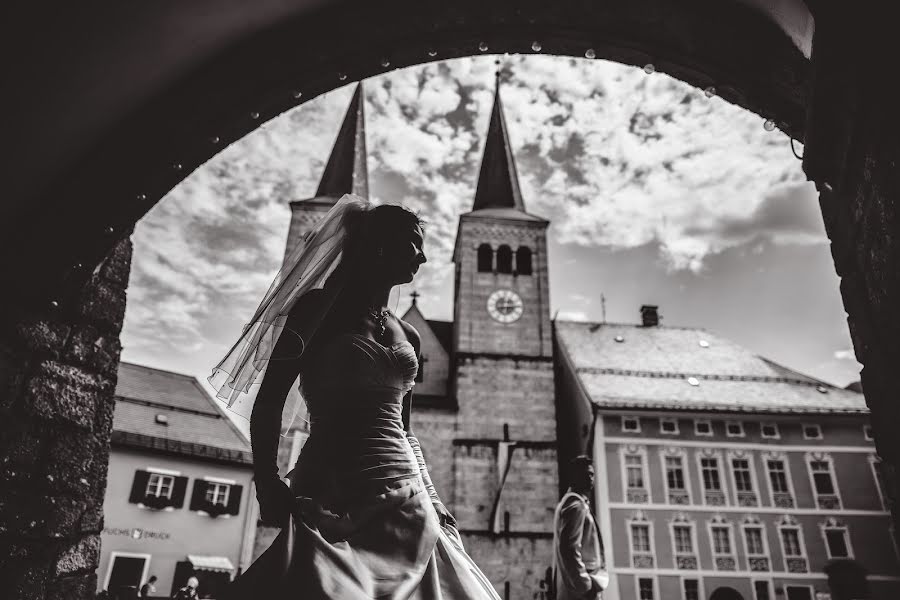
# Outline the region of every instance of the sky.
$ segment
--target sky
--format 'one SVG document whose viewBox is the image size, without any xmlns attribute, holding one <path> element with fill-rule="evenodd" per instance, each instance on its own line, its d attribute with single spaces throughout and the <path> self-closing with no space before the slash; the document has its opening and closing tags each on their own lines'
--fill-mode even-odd
<svg viewBox="0 0 900 600">
<path fill-rule="evenodd" d="M 527 211 L 550 220 L 549 244 L 551 312 L 562 319 L 639 323 L 640 304 L 658 304 L 663 325 L 701 327 L 728 338 L 767 358 L 841 387 L 857 379 L 860 365 L 855 361 L 814 187 L 805 177 L 784 132 L 765 130 L 762 118 L 665 75 L 605 61 L 542 56 L 502 56 L 501 93 Z M 123 360 L 205 378 L 234 342 L 281 263 L 290 216 L 288 202 L 313 196 L 356 83 L 311 100 L 272 120 L 218 154 L 179 184 L 139 222 L 133 235 L 134 253 L 123 334 Z M 398 70 L 364 81 L 370 197 L 375 202 L 404 203 L 425 217 L 427 261 L 414 283 L 400 288 L 392 304 L 402 315 L 413 289 L 420 293 L 419 306 L 428 318 L 450 320 L 452 312 L 452 248 L 458 216 L 471 208 L 492 101 L 496 56 L 478 56 Z"/>
</svg>

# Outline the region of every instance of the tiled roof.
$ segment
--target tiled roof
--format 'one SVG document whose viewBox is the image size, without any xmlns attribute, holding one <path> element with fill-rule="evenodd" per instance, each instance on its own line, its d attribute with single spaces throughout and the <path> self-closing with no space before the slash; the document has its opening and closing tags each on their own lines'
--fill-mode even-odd
<svg viewBox="0 0 900 600">
<path fill-rule="evenodd" d="M 443 347 L 448 354 L 452 353 L 453 343 L 453 322 L 432 320 L 427 320 L 428 324 Z"/>
<path fill-rule="evenodd" d="M 165 440 L 169 449 L 183 447 L 187 453 L 189 448 L 199 446 L 223 450 L 232 455 L 251 452 L 249 443 L 227 416 L 215 400 L 204 390 L 196 379 L 190 376 L 123 362 L 119 368 L 113 428 L 115 439 L 135 439 L 134 435 Z M 157 423 L 157 415 L 163 415 L 168 424 Z"/>
<path fill-rule="evenodd" d="M 555 327 L 560 345 L 573 363 L 586 392 L 597 407 L 625 407 L 639 409 L 668 409 L 752 412 L 800 412 L 804 413 L 841 412 L 864 413 L 868 410 L 861 394 L 835 387 L 777 364 L 719 336 L 698 328 L 648 327 L 634 325 L 555 321 Z"/>
</svg>

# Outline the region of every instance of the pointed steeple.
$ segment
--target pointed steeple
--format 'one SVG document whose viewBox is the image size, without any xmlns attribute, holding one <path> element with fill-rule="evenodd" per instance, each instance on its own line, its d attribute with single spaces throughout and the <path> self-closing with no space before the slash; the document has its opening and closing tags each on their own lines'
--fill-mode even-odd
<svg viewBox="0 0 900 600">
<path fill-rule="evenodd" d="M 474 201 L 473 211 L 489 208 L 510 208 L 526 212 L 519 185 L 517 173 L 500 95 L 500 73 L 499 68 L 496 74 L 494 99 Z"/>
<path fill-rule="evenodd" d="M 345 116 L 316 192 L 316 198 L 333 198 L 336 202 L 344 193 L 352 193 L 368 199 L 368 178 L 366 160 L 365 121 L 364 114 L 363 85 L 361 81 L 357 86 Z"/>
</svg>

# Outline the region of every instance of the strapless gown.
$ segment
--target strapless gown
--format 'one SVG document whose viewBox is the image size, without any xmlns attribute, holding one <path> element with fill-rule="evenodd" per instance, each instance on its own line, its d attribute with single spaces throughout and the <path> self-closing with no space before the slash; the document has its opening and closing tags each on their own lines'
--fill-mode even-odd
<svg viewBox="0 0 900 600">
<path fill-rule="evenodd" d="M 310 435 L 289 478 L 298 501 L 289 526 L 282 531 L 270 548 L 229 587 L 226 598 L 445 600 L 500 600 L 493 587 L 467 554 L 455 528 L 441 525 L 419 473 L 418 463 L 403 429 L 401 414 L 403 395 L 412 388 L 418 365 L 413 347 L 407 341 L 387 347 L 358 334 L 338 335 L 321 353 L 318 367 L 306 376 L 303 387 L 310 414 Z"/>
</svg>

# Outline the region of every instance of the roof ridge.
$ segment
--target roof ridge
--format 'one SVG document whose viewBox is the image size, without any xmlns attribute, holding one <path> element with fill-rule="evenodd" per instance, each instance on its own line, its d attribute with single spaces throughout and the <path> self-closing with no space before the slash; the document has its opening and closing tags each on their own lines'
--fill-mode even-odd
<svg viewBox="0 0 900 600">
<path fill-rule="evenodd" d="M 194 385 L 213 407 L 220 416 L 238 436 L 243 441 L 248 444 L 250 441 L 237 426 L 232 420 L 230 416 L 226 413 L 224 408 L 220 406 L 220 403 L 217 398 L 212 396 L 203 386 L 201 382 L 194 376 L 193 381 Z"/>
<path fill-rule="evenodd" d="M 134 367 L 167 375 L 173 375 L 191 380 L 196 380 L 196 376 L 189 374 L 151 366 L 135 363 L 128 361 L 120 360 L 118 364 L 133 367 Z"/>
</svg>

